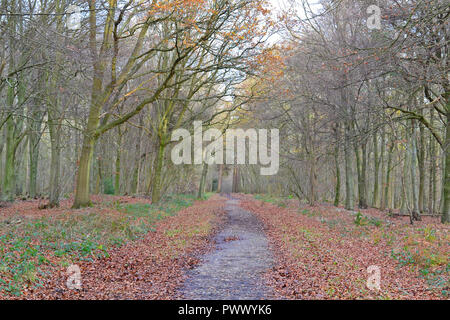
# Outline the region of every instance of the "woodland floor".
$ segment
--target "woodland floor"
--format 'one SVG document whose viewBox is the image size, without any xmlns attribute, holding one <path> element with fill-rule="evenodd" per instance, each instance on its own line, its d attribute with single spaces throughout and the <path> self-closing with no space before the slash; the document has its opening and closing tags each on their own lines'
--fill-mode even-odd
<svg viewBox="0 0 450 320">
<path fill-rule="evenodd" d="M 1 249 L 0 254 L 0 292 L 2 298 L 11 299 L 168 299 L 172 298 L 185 278 L 184 272 L 199 262 L 198 257 L 211 248 L 211 238 L 224 215 L 223 207 L 226 199 L 214 194 L 209 200 L 194 201 L 194 197 L 178 196 L 165 200 L 161 205 L 151 205 L 148 200 L 128 197 L 101 197 L 92 208 L 72 210 L 63 202 L 61 208 L 42 212 L 37 210 L 37 205 L 32 203 L 16 203 L 1 214 L 3 218 L 0 228 Z M 77 264 L 81 272 L 82 290 L 69 290 L 66 285 L 67 278 L 66 269 L 72 264 Z"/>
<path fill-rule="evenodd" d="M 296 200 L 280 199 L 262 196 L 239 195 L 242 208 L 252 212 L 264 223 L 272 250 L 275 254 L 275 267 L 266 274 L 266 280 L 272 286 L 277 298 L 298 299 L 449 299 L 449 283 L 450 226 L 441 224 L 438 217 L 425 217 L 411 225 L 408 217 L 390 217 L 384 212 L 374 209 L 361 210 L 354 212 L 324 204 L 312 207 L 298 204 Z M 367 283 L 369 266 L 379 267 L 381 277 L 380 290 L 368 290 Z"/>
<path fill-rule="evenodd" d="M 105 196 L 93 196 L 94 207 L 76 210 L 70 209 L 70 199 L 62 201 L 60 209 L 37 210 L 40 201 L 20 201 L 0 210 L 0 297 L 4 299 L 448 299 L 449 279 L 450 226 L 440 224 L 437 217 L 427 217 L 411 226 L 407 217 L 390 217 L 384 212 L 372 209 L 354 212 L 324 204 L 313 207 L 299 204 L 298 201 L 267 196 L 235 194 L 227 197 L 215 194 L 204 200 L 195 200 L 193 196 L 179 195 L 169 197 L 160 204 L 154 205 L 144 198 Z M 69 290 L 66 285 L 66 268 L 75 263 L 81 268 L 82 290 Z M 381 290 L 369 290 L 366 286 L 369 266 L 378 266 L 381 272 Z"/>
</svg>

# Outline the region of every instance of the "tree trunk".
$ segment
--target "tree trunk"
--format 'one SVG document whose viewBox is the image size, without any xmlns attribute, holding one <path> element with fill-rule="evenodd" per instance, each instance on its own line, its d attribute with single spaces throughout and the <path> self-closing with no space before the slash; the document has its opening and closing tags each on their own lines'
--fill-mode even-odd
<svg viewBox="0 0 450 320">
<path fill-rule="evenodd" d="M 2 198 L 3 178 L 4 171 L 3 168 L 3 154 L 5 143 L 4 139 L 6 136 L 7 135 L 3 133 L 6 131 L 2 130 L 3 128 L 4 130 L 4 126 L 1 128 L 0 129 L 0 201 Z"/>
<path fill-rule="evenodd" d="M 37 134 L 31 132 L 28 139 L 29 143 L 29 190 L 28 188 L 30 198 L 35 198 L 37 192 L 36 188 L 37 184 L 37 170 L 39 153 L 38 138 Z M 33 131 L 38 128 L 33 125 L 31 129 Z"/>
<path fill-rule="evenodd" d="M 54 70 L 51 76 L 50 90 L 53 90 L 49 92 L 48 117 L 48 121 L 51 144 L 51 153 L 50 176 L 49 186 L 50 188 L 49 202 L 48 207 L 54 207 L 59 206 L 60 188 L 60 170 L 61 136 L 61 126 L 62 122 L 60 108 L 60 102 L 58 96 L 58 88 L 60 80 L 60 75 L 59 75 L 62 58 L 61 52 L 56 53 Z M 56 16 L 56 24 L 57 35 L 62 34 L 64 25 L 63 19 L 61 14 Z M 64 11 L 64 4 L 57 0 L 56 7 L 57 14 Z"/>
<path fill-rule="evenodd" d="M 37 172 L 38 168 L 39 148 L 40 133 L 42 121 L 42 112 L 38 111 L 38 106 L 40 102 L 38 98 L 34 98 L 32 108 L 35 108 L 30 113 L 31 117 L 29 120 L 28 128 L 29 130 L 28 137 L 29 159 L 29 176 L 28 193 L 31 198 L 35 198 L 37 193 Z M 41 84 L 38 89 L 41 90 L 43 86 Z M 41 78 L 44 75 L 40 74 Z"/>
<path fill-rule="evenodd" d="M 418 209 L 420 213 L 424 212 L 425 182 L 425 147 L 424 126 L 421 124 L 419 124 L 419 141 L 418 160 L 419 178 L 418 201 Z"/>
<path fill-rule="evenodd" d="M 220 193 L 222 188 L 223 170 L 224 165 L 222 164 L 219 165 L 218 183 L 217 192 Z"/>
<path fill-rule="evenodd" d="M 406 151 L 403 163 L 402 185 L 402 196 L 400 212 L 401 213 L 403 214 L 407 212 L 408 206 L 408 179 L 409 173 L 408 175 L 409 169 L 409 153 L 410 152 Z"/>
<path fill-rule="evenodd" d="M 380 158 L 381 166 L 381 190 L 383 190 L 385 186 L 385 180 L 384 182 L 385 172 L 385 129 L 383 126 L 381 134 Z M 385 201 L 383 193 L 381 191 L 380 208 L 382 210 L 386 209 L 385 208 Z"/>
<path fill-rule="evenodd" d="M 60 121 L 52 119 L 49 123 L 50 134 L 51 142 L 51 154 L 50 177 L 50 186 L 49 207 L 59 206 L 60 186 L 60 178 L 59 180 L 60 172 L 60 142 L 61 136 L 59 123 L 54 123 Z"/>
<path fill-rule="evenodd" d="M 348 210 L 354 210 L 354 194 L 353 177 L 351 155 L 350 130 L 348 123 L 345 128 L 345 148 L 344 152 L 345 160 L 345 164 L 346 186 L 346 191 L 345 208 Z"/>
<path fill-rule="evenodd" d="M 122 137 L 122 133 L 120 129 L 120 127 L 118 127 L 118 137 L 116 153 L 115 170 L 115 186 L 114 191 L 115 195 L 119 195 L 120 193 L 120 181 L 121 161 L 121 151 Z"/>
<path fill-rule="evenodd" d="M 367 167 L 367 142 L 368 141 L 364 140 L 361 148 L 362 154 L 361 178 L 361 189 L 360 202 L 361 208 L 366 208 L 368 207 L 367 198 L 367 183 L 366 179 L 367 173 L 366 175 Z"/>
<path fill-rule="evenodd" d="M 135 194 L 137 193 L 139 177 L 139 173 L 140 163 L 139 159 L 136 159 L 135 162 L 135 166 L 133 170 L 133 176 L 131 186 L 131 194 Z"/>
<path fill-rule="evenodd" d="M 140 174 L 141 162 L 142 139 L 143 130 L 141 128 L 138 134 L 139 138 L 140 139 L 137 139 L 135 147 L 136 151 L 135 160 L 135 165 L 133 173 L 133 177 L 131 189 L 131 193 L 134 194 L 138 193 L 139 189 Z M 140 126 L 143 127 L 143 118 L 141 115 L 140 120 Z"/>
<path fill-rule="evenodd" d="M 313 148 L 311 148 L 311 154 L 309 155 L 310 159 L 310 171 L 309 175 L 310 181 L 309 200 L 309 204 L 314 207 L 316 200 L 316 186 L 317 182 L 316 171 L 315 167 L 316 167 L 314 152 Z"/>
<path fill-rule="evenodd" d="M 334 206 L 338 206 L 339 205 L 340 195 L 340 176 L 339 155 L 339 125 L 337 124 L 334 129 L 335 133 L 335 145 L 334 152 L 335 166 L 336 174 L 335 193 Z"/>
<path fill-rule="evenodd" d="M 15 169 L 16 163 L 16 152 L 19 145 L 25 134 L 22 133 L 23 119 L 20 115 L 16 121 L 14 119 L 14 115 L 10 115 L 6 123 L 6 137 L 5 164 L 3 178 L 2 201 L 13 201 L 15 196 L 16 182 L 16 173 Z M 6 102 L 9 110 L 13 110 L 15 94 L 13 85 L 8 87 Z M 25 95 L 23 83 L 19 81 L 17 94 L 18 98 L 18 104 L 22 105 L 24 101 Z M 14 80 L 9 79 L 11 83 Z"/>
<path fill-rule="evenodd" d="M 446 174 L 445 176 L 446 168 L 446 157 L 445 146 L 442 148 L 444 149 L 441 155 L 441 160 L 440 158 L 441 166 L 441 175 L 440 179 L 441 185 L 440 195 L 439 212 L 442 212 L 444 207 L 445 197 L 445 182 Z"/>
<path fill-rule="evenodd" d="M 365 187 L 366 183 L 365 179 L 366 171 L 366 147 L 364 141 L 361 146 L 361 153 L 359 149 L 355 142 L 355 146 L 356 164 L 357 169 L 358 187 L 359 202 L 358 203 L 359 208 L 366 209 L 367 207 L 366 192 Z"/>
<path fill-rule="evenodd" d="M 197 198 L 199 199 L 203 198 L 205 186 L 206 178 L 208 170 L 208 165 L 205 161 L 203 164 L 201 176 L 199 186 Z"/>
<path fill-rule="evenodd" d="M 385 207 L 390 208 L 391 204 L 391 198 L 389 195 L 391 170 L 394 147 L 395 145 L 393 141 L 391 141 L 391 145 L 389 146 L 388 155 L 385 184 L 384 191 Z"/>
<path fill-rule="evenodd" d="M 412 202 L 413 206 L 412 217 L 417 220 L 421 219 L 420 218 L 419 204 L 418 193 L 418 189 L 416 169 L 417 154 L 416 141 L 416 125 L 413 120 L 412 127 L 412 132 L 410 146 L 410 150 L 411 167 L 410 165 L 411 173 L 411 178 L 412 198 Z"/>
<path fill-rule="evenodd" d="M 237 165 L 234 165 L 233 172 L 232 192 L 235 193 L 239 192 L 239 171 Z"/>
<path fill-rule="evenodd" d="M 436 173 L 436 165 L 437 167 L 436 159 L 436 155 L 435 140 L 432 134 L 430 132 L 429 147 L 430 164 L 429 173 L 429 189 L 428 206 L 428 210 L 429 214 L 435 214 L 436 198 L 436 189 L 437 191 L 436 184 L 437 180 Z M 433 127 L 434 117 L 434 109 L 430 109 L 430 123 Z"/>
<path fill-rule="evenodd" d="M 77 181 L 75 193 L 75 198 L 73 208 L 77 208 L 84 207 L 92 205 L 91 204 L 89 193 L 89 188 L 90 170 L 92 159 L 95 140 L 90 134 L 86 133 L 83 139 L 83 144 L 80 157 L 77 177 Z"/>
<path fill-rule="evenodd" d="M 161 193 L 161 173 L 164 159 L 164 155 L 165 147 L 162 143 L 160 143 L 155 166 L 154 170 L 152 186 L 152 203 L 157 203 L 160 201 Z"/>
<path fill-rule="evenodd" d="M 102 162 L 101 157 L 98 157 L 97 160 L 97 173 L 96 184 L 94 193 L 97 194 L 101 193 L 100 192 L 100 189 L 102 185 L 103 180 L 102 177 Z"/>
<path fill-rule="evenodd" d="M 97 23 L 95 2 L 89 2 L 89 46 L 92 57 L 94 57 L 93 64 L 93 78 L 91 90 L 91 97 L 89 113 L 87 125 L 83 133 L 83 142 L 80 156 L 79 163 L 73 208 L 79 208 L 91 205 L 89 185 L 90 185 L 90 171 L 93 155 L 94 147 L 98 137 L 95 132 L 100 122 L 100 113 L 104 103 L 103 80 L 105 64 L 105 56 L 99 56 L 96 46 Z M 110 15 L 115 11 L 110 11 L 107 18 L 106 25 L 110 24 Z M 104 37 L 110 37 L 110 30 L 106 27 L 104 28 L 109 32 L 105 32 Z"/>
<path fill-rule="evenodd" d="M 442 216 L 441 217 L 441 222 L 446 223 L 450 222 L 450 102 L 447 102 L 447 116 L 446 131 L 444 147 L 443 153 L 444 151 L 445 165 L 444 173 L 443 194 L 443 205 L 441 211 Z"/>
<path fill-rule="evenodd" d="M 6 123 L 6 140 L 5 159 L 5 163 L 3 176 L 2 193 L 2 201 L 14 201 L 15 179 L 14 167 L 15 165 L 15 153 L 16 149 L 14 145 L 14 122 L 11 116 Z"/>
<path fill-rule="evenodd" d="M 379 183 L 379 165 L 380 165 L 378 153 L 378 141 L 377 134 L 375 131 L 373 134 L 373 138 L 374 158 L 374 178 L 373 195 L 372 206 L 376 208 L 377 206 L 378 208 L 378 203 Z"/>
</svg>

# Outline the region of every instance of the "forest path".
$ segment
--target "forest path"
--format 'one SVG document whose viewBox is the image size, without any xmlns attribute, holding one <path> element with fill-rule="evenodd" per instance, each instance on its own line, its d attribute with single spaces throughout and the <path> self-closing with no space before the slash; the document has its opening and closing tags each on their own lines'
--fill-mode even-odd
<svg viewBox="0 0 450 320">
<path fill-rule="evenodd" d="M 262 223 L 251 213 L 239 207 L 239 201 L 231 198 L 226 203 L 225 210 L 227 214 L 227 220 L 222 230 L 216 235 L 215 240 L 217 244 L 216 250 L 203 256 L 202 261 L 197 267 L 187 272 L 188 277 L 179 293 L 183 299 L 209 299 L 224 300 L 233 299 L 237 300 L 266 299 L 270 298 L 272 294 L 271 289 L 263 282 L 262 275 L 273 266 L 273 258 L 268 245 L 268 241 L 264 233 Z"/>
</svg>

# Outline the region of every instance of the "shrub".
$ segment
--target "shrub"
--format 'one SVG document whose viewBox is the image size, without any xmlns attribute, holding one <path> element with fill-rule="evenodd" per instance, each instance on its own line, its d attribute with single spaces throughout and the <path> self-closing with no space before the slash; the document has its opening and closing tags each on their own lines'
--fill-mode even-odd
<svg viewBox="0 0 450 320">
<path fill-rule="evenodd" d="M 111 177 L 105 179 L 103 184 L 104 186 L 104 194 L 113 195 L 115 192 L 113 180 Z"/>
</svg>

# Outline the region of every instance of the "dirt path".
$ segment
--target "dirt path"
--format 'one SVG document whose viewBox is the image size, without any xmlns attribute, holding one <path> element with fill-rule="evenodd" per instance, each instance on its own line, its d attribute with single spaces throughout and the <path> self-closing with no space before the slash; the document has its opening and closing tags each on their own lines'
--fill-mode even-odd
<svg viewBox="0 0 450 320">
<path fill-rule="evenodd" d="M 180 294 L 183 299 L 215 299 L 219 300 L 234 299 L 238 300 L 257 299 L 266 299 L 272 296 L 271 290 L 262 280 L 263 273 L 273 266 L 273 258 L 268 246 L 268 241 L 264 233 L 262 224 L 253 214 L 240 208 L 238 200 L 230 199 L 226 203 L 227 221 L 223 229 L 216 236 L 217 249 L 203 257 L 201 264 L 188 272 L 188 278 L 180 290 Z"/>
</svg>

